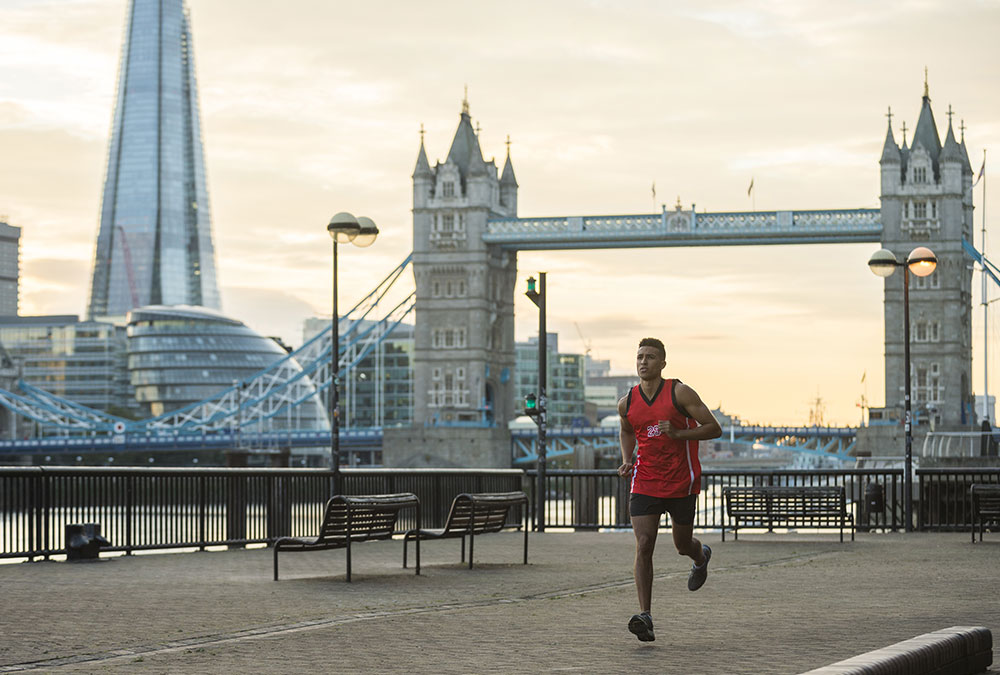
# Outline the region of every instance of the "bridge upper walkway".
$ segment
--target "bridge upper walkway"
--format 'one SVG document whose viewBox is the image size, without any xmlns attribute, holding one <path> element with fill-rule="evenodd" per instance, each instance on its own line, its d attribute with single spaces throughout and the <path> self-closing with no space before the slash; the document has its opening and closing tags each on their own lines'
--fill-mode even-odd
<svg viewBox="0 0 1000 675">
<path fill-rule="evenodd" d="M 679 209 L 658 214 L 537 218 L 513 218 L 491 219 L 483 238 L 485 242 L 512 249 L 529 250 L 743 245 L 849 243 L 879 242 L 882 234 L 880 209 L 700 213 Z"/>
</svg>

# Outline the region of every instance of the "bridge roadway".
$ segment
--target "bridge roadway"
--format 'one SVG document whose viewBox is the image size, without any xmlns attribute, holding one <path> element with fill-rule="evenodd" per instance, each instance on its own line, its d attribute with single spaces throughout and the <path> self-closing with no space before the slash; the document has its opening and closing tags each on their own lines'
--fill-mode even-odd
<svg viewBox="0 0 1000 675">
<path fill-rule="evenodd" d="M 59 452 L 143 452 L 221 449 L 236 447 L 259 448 L 280 448 L 330 447 L 330 431 L 296 431 L 256 433 L 225 430 L 211 433 L 109 434 L 54 437 L 0 441 L 0 455 L 26 455 Z M 857 428 L 737 426 L 724 428 L 723 440 L 790 451 L 833 456 L 847 460 L 855 440 Z M 573 453 L 580 444 L 589 445 L 600 451 L 617 450 L 618 427 L 565 427 L 548 429 L 547 457 L 555 457 Z M 381 448 L 383 434 L 381 428 L 341 429 L 341 447 L 347 450 L 354 448 Z M 536 461 L 537 429 L 512 429 L 512 455 L 516 464 Z"/>
</svg>

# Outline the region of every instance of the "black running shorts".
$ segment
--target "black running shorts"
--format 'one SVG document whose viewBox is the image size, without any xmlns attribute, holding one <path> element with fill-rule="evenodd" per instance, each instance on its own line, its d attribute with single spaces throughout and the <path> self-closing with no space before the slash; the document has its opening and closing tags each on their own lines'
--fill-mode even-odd
<svg viewBox="0 0 1000 675">
<path fill-rule="evenodd" d="M 633 493 L 630 500 L 630 512 L 631 516 L 656 515 L 662 515 L 665 510 L 669 514 L 672 522 L 681 525 L 693 525 L 694 521 L 697 499 L 697 493 L 679 498 L 662 498 Z"/>
</svg>

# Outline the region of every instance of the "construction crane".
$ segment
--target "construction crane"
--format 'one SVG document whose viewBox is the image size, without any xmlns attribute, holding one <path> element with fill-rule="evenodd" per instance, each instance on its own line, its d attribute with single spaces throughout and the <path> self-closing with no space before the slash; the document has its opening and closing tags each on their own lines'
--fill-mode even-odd
<svg viewBox="0 0 1000 675">
<path fill-rule="evenodd" d="M 140 306 L 137 290 L 135 282 L 133 269 L 130 249 L 128 244 L 125 230 L 121 225 L 117 225 L 117 229 L 120 233 L 127 278 L 129 287 L 132 307 L 135 308 Z"/>
<path fill-rule="evenodd" d="M 590 356 L 592 350 L 591 346 L 591 342 L 585 338 L 579 325 L 576 321 L 574 325 L 580 337 L 585 349 L 585 355 Z"/>
</svg>

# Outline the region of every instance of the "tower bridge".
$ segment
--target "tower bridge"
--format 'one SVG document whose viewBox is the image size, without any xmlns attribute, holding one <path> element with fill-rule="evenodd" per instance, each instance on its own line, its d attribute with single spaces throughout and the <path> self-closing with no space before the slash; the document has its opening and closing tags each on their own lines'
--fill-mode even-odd
<svg viewBox="0 0 1000 675">
<path fill-rule="evenodd" d="M 976 422 L 971 405 L 971 263 L 962 247 L 972 240 L 972 172 L 964 137 L 956 139 L 950 113 L 945 141 L 941 143 L 926 85 L 911 143 L 896 144 L 890 120 L 880 158 L 880 209 L 730 213 L 703 213 L 677 206 L 657 214 L 528 218 L 518 216 L 518 185 L 509 149 L 502 169 L 484 159 L 466 100 L 446 160 L 430 166 L 422 135 L 413 178 L 413 259 L 416 288 L 414 370 L 414 423 L 422 432 L 386 430 L 386 462 L 404 466 L 465 461 L 497 466 L 507 459 L 496 454 L 496 426 L 517 415 L 513 392 L 513 306 L 517 251 L 649 247 L 879 242 L 903 260 L 916 245 L 932 246 L 939 260 L 936 274 L 914 282 L 909 294 L 911 317 L 917 337 L 912 347 L 913 399 L 938 429 L 967 429 Z M 885 410 L 877 411 L 890 420 L 901 405 L 903 376 L 903 293 L 898 278 L 885 280 Z M 870 442 L 891 428 L 872 428 Z M 466 424 L 460 435 L 448 426 Z M 467 428 L 482 420 L 482 431 Z"/>
<path fill-rule="evenodd" d="M 912 143 L 896 144 L 890 122 L 880 159 L 881 208 L 758 212 L 708 213 L 679 206 L 654 214 L 525 218 L 517 214 L 518 187 L 509 150 L 502 170 L 484 159 L 466 100 L 446 160 L 430 166 L 422 137 L 413 179 L 413 253 L 414 294 L 386 315 L 378 331 L 347 341 L 339 358 L 343 369 L 386 334 L 385 327 L 414 312 L 415 325 L 412 361 L 414 396 L 413 427 L 374 431 L 381 439 L 384 463 L 389 466 L 510 466 L 512 455 L 522 461 L 533 456 L 529 438 L 507 431 L 506 422 L 521 413 L 514 402 L 514 301 L 517 251 L 617 248 L 880 242 L 902 259 L 917 245 L 930 245 L 939 257 L 938 273 L 915 281 L 910 293 L 911 318 L 918 328 L 912 350 L 914 402 L 928 411 L 938 429 L 967 429 L 976 421 L 971 408 L 971 261 L 964 249 L 972 239 L 972 172 L 964 139 L 956 139 L 950 118 L 945 142 L 940 141 L 926 89 Z M 184 410 L 135 424 L 30 390 L 23 396 L 0 391 L 0 404 L 43 424 L 91 434 L 112 432 L 119 424 L 136 443 L 156 444 L 165 435 L 214 433 L 220 438 L 236 425 L 255 424 L 262 439 L 261 421 L 299 403 L 302 390 L 281 367 L 262 373 L 252 385 L 224 392 Z M 886 418 L 890 418 L 902 391 L 902 289 L 897 278 L 885 282 Z M 855 450 L 855 429 L 817 432 L 762 429 L 733 431 L 745 440 L 845 456 Z M 330 341 L 328 332 L 293 354 L 320 391 L 330 386 Z M 562 438 L 592 438 L 595 446 L 609 442 L 607 431 L 554 433 L 558 452 Z M 318 442 L 312 435 L 289 443 Z"/>
</svg>

